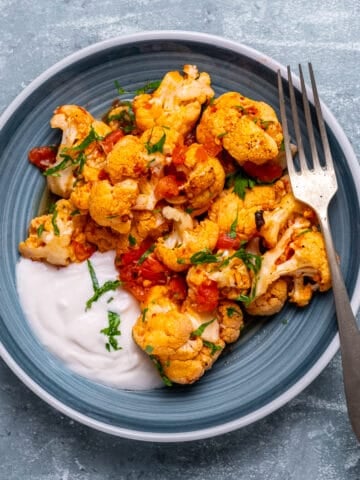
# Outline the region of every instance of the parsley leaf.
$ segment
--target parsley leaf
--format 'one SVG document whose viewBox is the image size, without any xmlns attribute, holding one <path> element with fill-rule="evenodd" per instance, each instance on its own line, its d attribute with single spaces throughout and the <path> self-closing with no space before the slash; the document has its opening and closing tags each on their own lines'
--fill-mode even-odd
<svg viewBox="0 0 360 480">
<path fill-rule="evenodd" d="M 147 151 L 148 154 L 152 154 L 158 152 L 162 153 L 163 151 L 163 147 L 165 143 L 166 138 L 166 134 L 165 131 L 159 141 L 153 144 L 149 143 L 151 142 L 149 141 L 145 143 L 145 147 Z"/>
<path fill-rule="evenodd" d="M 155 249 L 155 244 L 153 244 L 150 248 L 145 251 L 140 257 L 137 263 L 139 265 L 141 265 L 146 259 Z"/>
<path fill-rule="evenodd" d="M 146 93 L 150 93 L 157 89 L 160 85 L 161 84 L 161 80 L 158 80 L 150 82 L 147 83 L 142 87 L 136 90 L 135 89 L 135 94 L 138 95 Z"/>
<path fill-rule="evenodd" d="M 123 347 L 119 347 L 117 341 L 118 340 L 114 337 L 122 334 L 118 328 L 120 324 L 120 317 L 117 313 L 112 311 L 108 311 L 108 326 L 99 331 L 108 337 L 108 341 L 106 344 L 106 348 L 110 353 L 111 347 L 115 350 L 119 350 Z"/>
<path fill-rule="evenodd" d="M 203 345 L 211 349 L 210 354 L 212 357 L 216 352 L 217 351 L 222 350 L 223 348 L 222 346 L 214 344 L 213 342 L 208 342 L 210 341 L 203 340 Z"/>
<path fill-rule="evenodd" d="M 190 257 L 190 262 L 193 264 L 214 263 L 219 262 L 219 256 L 216 254 L 212 254 L 211 250 L 206 248 L 197 252 Z"/>
<path fill-rule="evenodd" d="M 202 335 L 207 326 L 213 323 L 216 319 L 217 318 L 214 318 L 210 320 L 210 321 L 202 323 L 197 329 L 192 332 L 191 333 L 191 337 L 198 337 Z"/>
<path fill-rule="evenodd" d="M 154 355 L 150 355 L 150 358 L 154 364 L 158 371 L 160 375 L 162 380 L 166 386 L 173 386 L 173 384 L 169 378 L 165 375 L 162 364 L 160 362 Z"/>
<path fill-rule="evenodd" d="M 58 212 L 55 204 L 54 203 L 50 205 L 49 209 L 49 213 L 53 214 L 52 215 L 51 221 L 55 235 L 58 236 L 60 235 L 60 231 L 58 226 L 57 224 L 57 220 Z"/>
<path fill-rule="evenodd" d="M 92 263 L 88 258 L 87 264 L 92 283 L 93 288 L 94 292 L 93 296 L 87 300 L 86 305 L 86 310 L 90 309 L 93 303 L 96 301 L 105 293 L 112 290 L 116 290 L 121 284 L 120 280 L 111 281 L 107 281 L 101 286 L 100 286 L 94 269 Z"/>
</svg>

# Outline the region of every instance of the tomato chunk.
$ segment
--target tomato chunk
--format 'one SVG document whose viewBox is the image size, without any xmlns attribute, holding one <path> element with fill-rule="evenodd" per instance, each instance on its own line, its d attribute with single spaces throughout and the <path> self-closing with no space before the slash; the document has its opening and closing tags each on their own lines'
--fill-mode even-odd
<svg viewBox="0 0 360 480">
<path fill-rule="evenodd" d="M 199 312 L 209 312 L 213 310 L 217 307 L 219 299 L 219 292 L 218 287 L 216 282 L 212 280 L 207 280 L 200 285 L 197 289 L 195 300 L 196 306 Z"/>
<path fill-rule="evenodd" d="M 177 180 L 175 175 L 166 175 L 159 180 L 155 188 L 155 194 L 156 198 L 160 199 L 165 198 L 170 198 L 179 195 L 179 188 Z"/>
<path fill-rule="evenodd" d="M 179 275 L 175 275 L 170 278 L 170 279 L 168 283 L 171 299 L 175 301 L 183 301 L 186 299 L 187 293 L 187 285 L 186 281 L 184 277 Z"/>
<path fill-rule="evenodd" d="M 96 247 L 88 242 L 84 243 L 76 242 L 78 241 L 73 240 L 72 243 L 73 248 L 75 256 L 77 260 L 77 261 L 81 262 L 91 257 L 92 254 L 96 251 Z"/>
<path fill-rule="evenodd" d="M 279 165 L 271 161 L 261 165 L 257 165 L 251 162 L 247 161 L 242 167 L 246 173 L 252 177 L 256 178 L 262 182 L 266 183 L 270 183 L 277 179 L 281 177 L 282 173 L 282 167 Z"/>
<path fill-rule="evenodd" d="M 115 130 L 107 135 L 101 142 L 101 145 L 103 149 L 105 154 L 107 154 L 111 152 L 115 145 L 124 135 L 123 131 L 119 129 Z"/>
<path fill-rule="evenodd" d="M 219 249 L 227 250 L 228 249 L 238 249 L 240 246 L 240 241 L 237 237 L 233 238 L 232 238 L 226 233 L 221 233 L 219 236 L 216 247 Z"/>
<path fill-rule="evenodd" d="M 52 146 L 42 146 L 38 147 L 33 147 L 28 153 L 28 159 L 30 163 L 31 163 L 43 171 L 48 168 L 56 162 L 57 148 Z"/>
</svg>

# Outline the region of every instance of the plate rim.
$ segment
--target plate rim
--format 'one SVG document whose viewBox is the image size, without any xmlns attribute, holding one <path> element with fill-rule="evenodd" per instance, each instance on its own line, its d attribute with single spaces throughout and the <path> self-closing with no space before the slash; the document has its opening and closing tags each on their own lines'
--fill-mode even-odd
<svg viewBox="0 0 360 480">
<path fill-rule="evenodd" d="M 138 430 L 114 426 L 89 417 L 66 405 L 47 392 L 20 367 L 0 341 L 0 355 L 6 364 L 21 381 L 40 398 L 60 412 L 85 425 L 100 431 L 124 438 L 135 440 L 163 442 L 180 442 L 198 440 L 213 437 L 239 429 L 257 421 L 274 412 L 302 392 L 325 368 L 339 349 L 339 336 L 337 332 L 333 339 L 316 363 L 291 387 L 272 401 L 251 413 L 239 418 L 223 424 L 193 431 L 164 433 Z M 0 116 L 0 130 L 4 126 L 15 111 L 41 84 L 63 69 L 79 60 L 108 48 L 127 45 L 134 43 L 158 40 L 184 41 L 214 45 L 251 58 L 274 71 L 280 70 L 282 76 L 286 78 L 286 67 L 269 56 L 253 48 L 238 42 L 217 35 L 185 30 L 151 30 L 114 37 L 97 42 L 68 55 L 48 68 L 28 84 L 13 100 Z M 324 117 L 332 132 L 342 149 L 353 178 L 356 191 L 360 199 L 360 175 L 359 164 L 350 142 L 342 128 L 327 106 L 321 101 Z M 360 305 L 360 296 L 355 297 L 360 288 L 360 274 L 358 274 L 351 301 L 352 309 L 356 314 Z M 298 76 L 294 76 L 294 85 L 299 90 L 300 82 Z M 312 92 L 308 89 L 309 98 L 312 102 Z"/>
</svg>

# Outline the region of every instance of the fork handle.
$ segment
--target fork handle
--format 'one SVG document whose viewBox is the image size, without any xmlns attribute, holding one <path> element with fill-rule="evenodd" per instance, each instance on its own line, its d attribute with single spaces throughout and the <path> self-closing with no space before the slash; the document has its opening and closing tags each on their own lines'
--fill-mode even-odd
<svg viewBox="0 0 360 480">
<path fill-rule="evenodd" d="M 329 225 L 327 211 L 324 215 L 320 215 L 319 218 L 326 246 L 332 279 L 332 289 L 334 297 L 339 333 L 345 393 L 349 418 L 353 429 L 360 442 L 360 334 L 345 285 L 336 254 Z"/>
</svg>

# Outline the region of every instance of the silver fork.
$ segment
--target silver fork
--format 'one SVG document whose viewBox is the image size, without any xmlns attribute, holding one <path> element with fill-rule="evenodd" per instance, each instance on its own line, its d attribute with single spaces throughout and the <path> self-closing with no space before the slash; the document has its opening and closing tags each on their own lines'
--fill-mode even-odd
<svg viewBox="0 0 360 480">
<path fill-rule="evenodd" d="M 328 219 L 328 207 L 331 200 L 338 188 L 331 152 L 327 136 L 312 66 L 309 62 L 309 70 L 318 125 L 324 153 L 325 164 L 321 166 L 317 149 L 308 98 L 301 66 L 299 64 L 300 81 L 305 118 L 312 159 L 312 166 L 308 166 L 304 150 L 292 77 L 290 67 L 287 67 L 291 110 L 298 152 L 300 169 L 296 169 L 290 148 L 290 139 L 286 115 L 285 100 L 281 72 L 278 70 L 278 85 L 280 105 L 280 112 L 283 129 L 285 150 L 288 171 L 294 196 L 310 206 L 317 214 L 325 242 L 332 279 L 332 289 L 334 297 L 339 333 L 345 393 L 350 422 L 358 440 L 360 440 L 360 333 L 350 303 L 335 251 Z"/>
</svg>

